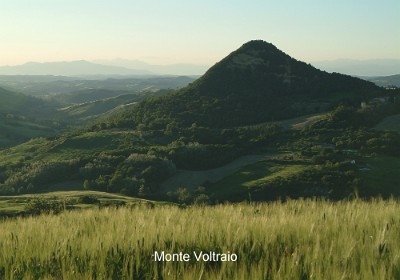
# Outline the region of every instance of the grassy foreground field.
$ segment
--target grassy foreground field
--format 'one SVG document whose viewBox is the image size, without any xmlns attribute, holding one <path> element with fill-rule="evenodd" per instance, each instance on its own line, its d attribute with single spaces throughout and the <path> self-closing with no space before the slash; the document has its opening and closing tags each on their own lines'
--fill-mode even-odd
<svg viewBox="0 0 400 280">
<path fill-rule="evenodd" d="M 400 203 L 395 200 L 366 202 L 356 201 L 335 203 L 319 201 L 298 200 L 284 203 L 222 205 L 211 207 L 192 207 L 183 209 L 173 206 L 106 208 L 67 212 L 57 215 L 48 215 L 0 221 L 0 279 L 11 279 L 375 279 L 400 279 Z M 217 262 L 195 261 L 193 252 L 235 253 L 239 259 L 235 262 Z M 170 253 L 189 253 L 192 257 L 190 261 L 170 262 L 155 261 L 152 257 L 155 251 Z"/>
</svg>

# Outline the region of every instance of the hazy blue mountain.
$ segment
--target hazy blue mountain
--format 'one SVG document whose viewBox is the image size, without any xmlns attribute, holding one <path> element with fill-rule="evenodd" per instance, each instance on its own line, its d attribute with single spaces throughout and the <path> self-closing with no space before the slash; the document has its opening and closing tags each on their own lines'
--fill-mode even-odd
<svg viewBox="0 0 400 280">
<path fill-rule="evenodd" d="M 127 69 L 128 68 L 98 64 L 82 60 L 78 61 L 64 62 L 44 62 L 46 63 L 30 62 L 22 65 L 10 66 L 0 66 L 0 75 L 55 75 L 70 76 L 93 75 L 151 75 L 152 73 L 146 70 Z"/>
<path fill-rule="evenodd" d="M 358 76 L 386 76 L 398 74 L 400 73 L 400 59 L 379 59 L 363 60 L 341 59 L 336 60 L 326 61 L 313 62 L 312 65 L 323 70 L 330 72 L 335 72 L 349 75 Z"/>
<path fill-rule="evenodd" d="M 71 81 L 80 80 L 83 78 L 75 77 L 64 76 L 58 75 L 59 76 L 51 75 L 0 75 L 0 83 L 6 82 L 11 84 L 12 83 L 40 83 L 58 81 Z"/>
<path fill-rule="evenodd" d="M 128 68 L 131 69 L 141 69 L 149 71 L 157 74 L 166 75 L 201 75 L 205 73 L 209 67 L 209 65 L 185 64 L 156 65 L 146 63 L 142 61 L 138 60 L 115 59 L 113 60 L 99 60 L 94 62 L 102 64 Z"/>
</svg>

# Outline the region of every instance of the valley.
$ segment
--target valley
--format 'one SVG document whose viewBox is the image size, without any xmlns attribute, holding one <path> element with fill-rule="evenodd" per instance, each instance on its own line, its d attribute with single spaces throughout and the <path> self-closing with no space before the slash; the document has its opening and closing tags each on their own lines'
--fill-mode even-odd
<svg viewBox="0 0 400 280">
<path fill-rule="evenodd" d="M 111 78 L 106 78 L 87 80 L 83 78 L 56 76 L 0 76 L 0 125 L 2 129 L 0 135 L 0 148 L 12 146 L 37 137 L 52 137 L 76 129 L 88 123 L 96 121 L 128 106 L 152 96 L 162 95 L 172 88 L 181 87 L 194 80 L 189 77 L 169 77 L 163 76 L 155 77 L 115 79 Z"/>
</svg>

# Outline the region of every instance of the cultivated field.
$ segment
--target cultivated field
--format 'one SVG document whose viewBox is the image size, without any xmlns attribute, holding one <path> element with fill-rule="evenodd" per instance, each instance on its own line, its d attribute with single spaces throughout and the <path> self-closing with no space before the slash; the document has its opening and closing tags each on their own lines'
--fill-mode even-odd
<svg viewBox="0 0 400 280">
<path fill-rule="evenodd" d="M 203 207 L 197 206 L 183 209 L 173 206 L 129 206 L 66 212 L 59 214 L 10 219 L 0 222 L 0 278 L 11 279 L 364 279 L 400 279 L 400 202 L 392 200 L 377 200 L 369 202 L 355 201 L 330 202 L 306 200 L 297 200 L 284 203 L 233 204 Z M 195 261 L 193 253 L 209 252 L 237 254 L 237 262 L 215 262 Z M 170 262 L 155 261 L 152 257 L 155 251 L 169 253 L 189 253 L 192 257 L 190 261 Z"/>
</svg>

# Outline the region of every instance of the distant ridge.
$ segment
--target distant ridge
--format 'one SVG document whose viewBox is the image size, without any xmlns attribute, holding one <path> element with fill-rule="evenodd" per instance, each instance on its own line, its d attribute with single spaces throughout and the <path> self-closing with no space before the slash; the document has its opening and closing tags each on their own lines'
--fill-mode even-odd
<svg viewBox="0 0 400 280">
<path fill-rule="evenodd" d="M 374 83 L 379 86 L 386 87 L 395 87 L 400 88 L 400 74 L 396 75 L 387 76 L 379 77 L 362 77 L 365 79 Z"/>
<path fill-rule="evenodd" d="M 83 60 L 78 61 L 64 62 L 47 62 L 43 63 L 33 62 L 29 62 L 22 65 L 10 66 L 0 66 L 0 75 L 49 75 L 72 76 L 101 75 L 154 75 L 150 71 L 130 69 L 122 67 L 103 65 L 90 62 Z"/>
<path fill-rule="evenodd" d="M 142 61 L 137 60 L 117 59 L 112 60 L 97 60 L 93 62 L 98 63 L 105 65 L 109 65 L 123 67 L 131 69 L 141 69 L 146 70 L 159 75 L 201 75 L 205 73 L 209 67 L 208 65 L 203 65 L 182 63 L 163 65 L 158 65 L 146 63 Z"/>
<path fill-rule="evenodd" d="M 342 59 L 326 61 L 313 62 L 312 64 L 317 67 L 326 71 L 331 72 L 336 72 L 349 75 L 358 76 L 389 76 L 393 75 L 400 74 L 400 59 L 374 59 L 364 60 Z"/>
<path fill-rule="evenodd" d="M 383 91 L 372 83 L 356 78 L 339 74 L 331 74 L 317 69 L 310 65 L 292 58 L 270 43 L 258 40 L 248 42 L 213 66 L 200 78 L 188 86 L 169 95 L 143 101 L 123 115 L 112 120 L 116 126 L 129 126 L 143 124 L 153 127 L 165 126 L 172 122 L 182 126 L 189 126 L 193 124 L 209 127 L 224 127 L 246 125 L 289 118 L 302 115 L 326 110 L 330 107 L 343 102 L 358 104 L 362 99 Z"/>
</svg>

